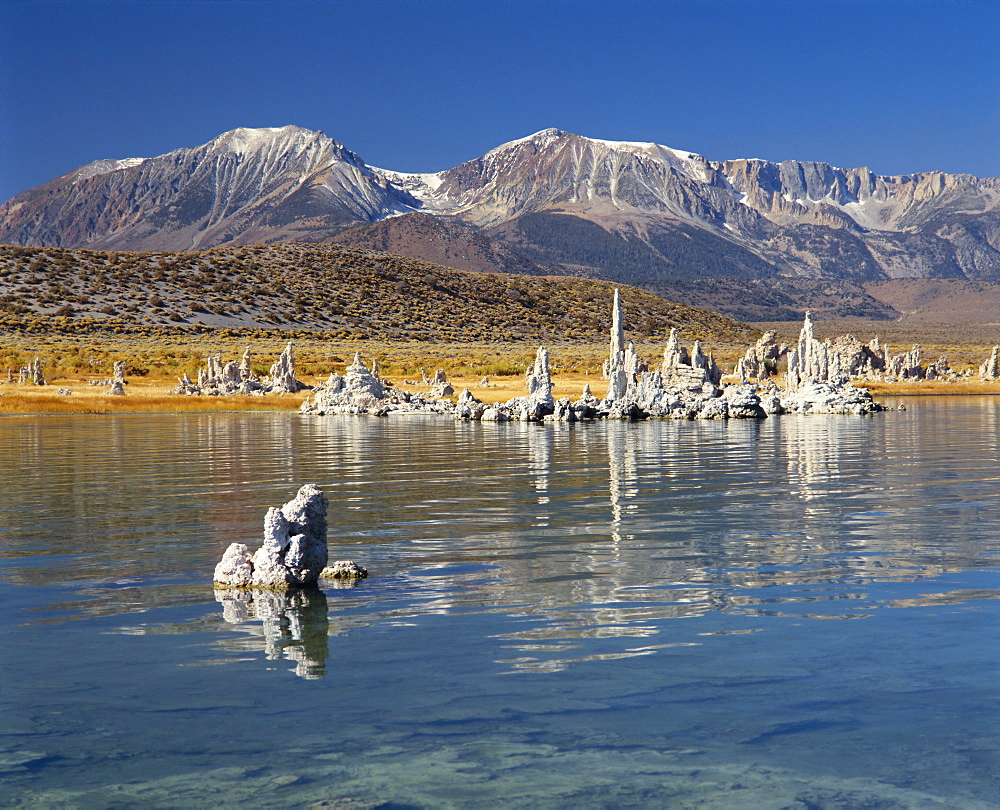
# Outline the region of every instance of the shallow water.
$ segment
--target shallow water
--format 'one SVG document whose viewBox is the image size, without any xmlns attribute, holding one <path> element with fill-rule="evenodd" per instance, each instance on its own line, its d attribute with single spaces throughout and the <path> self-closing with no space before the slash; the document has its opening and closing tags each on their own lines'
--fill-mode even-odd
<svg viewBox="0 0 1000 810">
<path fill-rule="evenodd" d="M 372 806 L 649 807 L 993 807 L 999 803 L 1000 398 L 907 398 L 908 410 L 869 417 L 786 416 L 759 422 L 545 425 L 464 423 L 432 418 L 321 418 L 282 414 L 13 417 L 0 420 L 0 597 L 4 620 L 0 627 L 0 805 L 7 806 Z M 265 512 L 308 482 L 319 483 L 330 498 L 331 558 L 354 558 L 372 573 L 359 585 L 245 604 L 211 588 L 212 567 L 232 540 L 258 544 Z"/>
</svg>

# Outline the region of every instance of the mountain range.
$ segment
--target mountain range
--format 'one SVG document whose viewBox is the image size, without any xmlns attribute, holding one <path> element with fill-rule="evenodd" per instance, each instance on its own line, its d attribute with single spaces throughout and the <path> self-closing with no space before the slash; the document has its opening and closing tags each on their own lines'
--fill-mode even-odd
<svg viewBox="0 0 1000 810">
<path fill-rule="evenodd" d="M 794 318 L 807 297 L 829 288 L 828 308 L 836 314 L 892 317 L 892 309 L 868 296 L 861 284 L 892 279 L 950 278 L 1000 283 L 1000 180 L 932 171 L 904 176 L 880 176 L 865 168 L 842 169 L 813 161 L 716 160 L 655 144 L 598 140 L 551 129 L 502 145 L 454 168 L 430 174 L 396 172 L 367 165 L 358 155 L 322 133 L 288 126 L 228 131 L 204 145 L 146 159 L 98 160 L 21 194 L 0 206 L 0 243 L 114 250 L 200 250 L 219 245 L 283 241 L 342 242 L 355 247 L 396 252 L 462 269 L 587 276 L 631 284 L 681 300 L 695 296 L 717 300 L 719 310 L 757 320 L 784 313 Z"/>
</svg>

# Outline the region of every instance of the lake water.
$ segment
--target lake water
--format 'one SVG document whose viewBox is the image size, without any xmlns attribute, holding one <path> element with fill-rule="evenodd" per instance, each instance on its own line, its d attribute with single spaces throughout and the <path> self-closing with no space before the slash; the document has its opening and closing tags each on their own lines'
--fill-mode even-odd
<svg viewBox="0 0 1000 810">
<path fill-rule="evenodd" d="M 756 422 L 481 424 L 430 418 L 305 417 L 295 414 L 57 416 L 0 418 L 0 690 L 0 805 L 7 807 L 233 806 L 402 807 L 982 808 L 1000 805 L 1000 397 L 907 399 L 907 411 L 868 416 L 787 416 Z M 212 568 L 230 541 L 259 545 L 266 507 L 283 503 L 312 481 L 329 495 L 331 559 L 352 558 L 371 571 L 359 585 L 242 602 L 212 591 Z"/>
</svg>

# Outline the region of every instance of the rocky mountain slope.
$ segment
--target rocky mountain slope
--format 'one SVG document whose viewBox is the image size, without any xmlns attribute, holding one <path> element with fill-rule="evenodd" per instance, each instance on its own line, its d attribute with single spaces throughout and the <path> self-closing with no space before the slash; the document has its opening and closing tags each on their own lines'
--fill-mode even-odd
<svg viewBox="0 0 1000 810">
<path fill-rule="evenodd" d="M 419 213 L 409 213 L 373 223 L 358 224 L 336 235 L 336 243 L 352 247 L 393 253 L 408 256 L 458 269 L 476 272 L 498 272 L 529 275 L 566 274 L 565 268 L 551 263 L 532 261 L 503 241 L 491 238 L 482 231 L 451 217 L 434 217 Z"/>
<path fill-rule="evenodd" d="M 91 328 L 153 329 L 164 326 L 222 329 L 275 329 L 321 332 L 332 337 L 408 340 L 559 342 L 604 339 L 609 327 L 614 284 L 586 279 L 467 272 L 391 254 L 339 246 L 284 242 L 269 245 L 225 246 L 199 252 L 121 252 L 0 246 L 0 326 L 9 331 L 41 332 L 67 330 L 79 335 Z M 727 317 L 663 300 L 636 288 L 622 288 L 632 329 L 638 336 L 664 338 L 677 326 L 686 337 L 743 343 L 756 339 L 754 330 Z"/>
<path fill-rule="evenodd" d="M 957 278 L 1000 283 L 1000 179 L 930 172 L 900 177 L 877 176 L 867 169 L 841 169 L 817 162 L 745 160 L 711 161 L 699 155 L 654 144 L 602 141 L 552 129 L 500 146 L 481 157 L 436 174 L 407 174 L 376 168 L 325 135 L 295 127 L 231 131 L 202 146 L 143 160 L 98 161 L 24 193 L 0 206 L 0 241 L 14 244 L 124 249 L 182 250 L 282 240 L 327 241 L 340 237 L 358 246 L 387 248 L 462 268 L 527 273 L 554 271 L 610 279 L 661 291 L 679 289 L 698 279 L 717 279 L 750 295 L 762 289 L 761 307 L 775 294 L 800 304 L 794 280 L 825 279 L 854 283 L 909 278 Z M 394 216 L 418 211 L 438 224 L 393 223 Z"/>
<path fill-rule="evenodd" d="M 311 241 L 336 232 L 355 222 L 376 220 L 411 209 L 419 203 L 372 171 L 357 155 L 320 133 L 292 126 L 272 129 L 239 129 L 228 132 L 199 147 L 178 150 L 155 158 L 94 162 L 19 195 L 0 208 L 0 242 L 13 244 L 137 250 L 188 250 L 230 243 L 252 243 L 308 237 Z"/>
</svg>

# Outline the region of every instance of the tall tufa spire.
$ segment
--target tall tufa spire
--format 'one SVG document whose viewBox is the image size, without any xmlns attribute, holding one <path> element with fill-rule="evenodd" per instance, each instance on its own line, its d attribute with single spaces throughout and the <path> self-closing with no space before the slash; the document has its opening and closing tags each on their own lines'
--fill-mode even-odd
<svg viewBox="0 0 1000 810">
<path fill-rule="evenodd" d="M 614 292 L 610 349 L 610 356 L 613 362 L 620 357 L 624 350 L 624 335 L 623 316 L 619 290 L 616 288 Z"/>
</svg>

